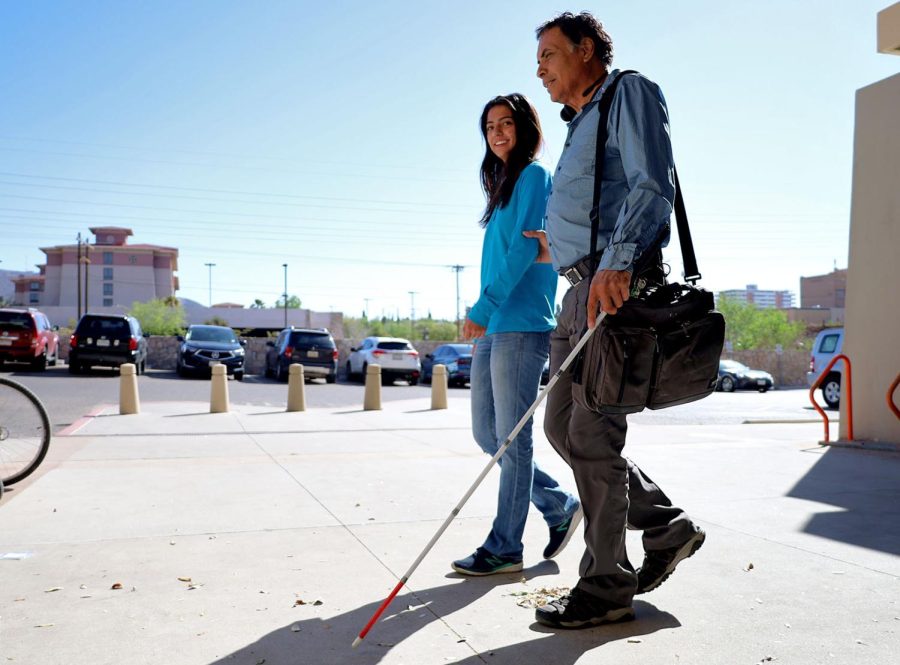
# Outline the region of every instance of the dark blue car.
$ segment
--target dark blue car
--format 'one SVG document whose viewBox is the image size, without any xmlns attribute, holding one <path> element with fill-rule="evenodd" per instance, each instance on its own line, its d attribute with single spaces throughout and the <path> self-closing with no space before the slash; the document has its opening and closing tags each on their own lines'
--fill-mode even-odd
<svg viewBox="0 0 900 665">
<path fill-rule="evenodd" d="M 472 344 L 459 343 L 438 346 L 433 353 L 426 354 L 422 362 L 421 379 L 422 383 L 430 384 L 432 380 L 432 369 L 435 364 L 442 364 L 447 368 L 448 386 L 457 385 L 462 386 L 469 383 L 473 348 Z"/>
</svg>

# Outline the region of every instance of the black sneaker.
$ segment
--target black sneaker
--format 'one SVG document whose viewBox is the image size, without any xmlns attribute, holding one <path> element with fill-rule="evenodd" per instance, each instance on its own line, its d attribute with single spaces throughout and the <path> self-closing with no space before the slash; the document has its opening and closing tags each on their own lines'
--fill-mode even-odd
<svg viewBox="0 0 900 665">
<path fill-rule="evenodd" d="M 671 574 L 681 561 L 693 555 L 702 545 L 705 539 L 705 532 L 699 529 L 690 539 L 681 546 L 660 550 L 646 551 L 642 565 L 638 570 L 638 586 L 635 594 L 642 594 L 653 590 L 663 583 Z"/>
<path fill-rule="evenodd" d="M 568 595 L 537 608 L 535 614 L 535 619 L 540 623 L 549 627 L 571 629 L 588 627 L 634 620 L 635 616 L 633 608 L 629 606 L 617 606 L 595 597 L 575 587 Z"/>
<path fill-rule="evenodd" d="M 566 546 L 574 534 L 583 517 L 583 510 L 580 503 L 573 515 L 560 524 L 550 528 L 550 537 L 549 542 L 543 553 L 543 558 L 549 560 L 557 556 Z"/>
<path fill-rule="evenodd" d="M 483 576 L 501 573 L 511 573 L 523 570 L 522 559 L 518 558 L 498 556 L 491 553 L 480 546 L 473 554 L 466 558 L 452 562 L 451 566 L 458 573 L 471 576 Z"/>
</svg>

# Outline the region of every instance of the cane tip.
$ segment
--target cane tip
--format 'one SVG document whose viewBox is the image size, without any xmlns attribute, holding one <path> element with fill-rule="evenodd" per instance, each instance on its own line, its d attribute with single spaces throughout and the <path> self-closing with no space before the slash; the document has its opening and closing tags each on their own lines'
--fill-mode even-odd
<svg viewBox="0 0 900 665">
<path fill-rule="evenodd" d="M 362 639 L 360 636 L 356 637 L 352 644 L 352 648 L 356 649 L 360 643 L 361 645 Z"/>
</svg>

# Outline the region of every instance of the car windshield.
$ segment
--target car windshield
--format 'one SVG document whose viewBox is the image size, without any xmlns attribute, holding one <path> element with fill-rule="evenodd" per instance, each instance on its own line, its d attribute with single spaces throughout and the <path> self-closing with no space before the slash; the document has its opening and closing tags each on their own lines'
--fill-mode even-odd
<svg viewBox="0 0 900 665">
<path fill-rule="evenodd" d="M 106 336 L 129 337 L 131 334 L 130 328 L 126 320 L 122 319 L 88 318 L 90 319 L 83 319 L 79 325 L 77 331 L 79 335 L 96 336 Z"/>
<path fill-rule="evenodd" d="M 725 360 L 720 362 L 720 367 L 727 371 L 749 371 L 748 367 L 738 362 L 730 360 Z"/>
<path fill-rule="evenodd" d="M 222 343 L 237 342 L 236 336 L 231 329 L 214 327 L 190 327 L 185 337 L 186 340 L 198 342 L 213 342 Z"/>
<path fill-rule="evenodd" d="M 472 355 L 473 345 L 469 344 L 456 344 L 448 346 L 451 348 L 459 355 Z"/>
<path fill-rule="evenodd" d="M 0 327 L 7 329 L 33 330 L 33 323 L 31 317 L 24 313 L 12 312 L 0 312 Z"/>
<path fill-rule="evenodd" d="M 390 350 L 408 350 L 411 348 L 409 343 L 404 341 L 385 341 L 377 343 L 377 349 Z"/>
<path fill-rule="evenodd" d="M 330 337 L 327 333 L 317 333 L 295 332 L 291 334 L 290 341 L 292 346 L 296 347 L 303 346 L 310 346 L 314 345 L 319 346 L 333 346 Z"/>
</svg>

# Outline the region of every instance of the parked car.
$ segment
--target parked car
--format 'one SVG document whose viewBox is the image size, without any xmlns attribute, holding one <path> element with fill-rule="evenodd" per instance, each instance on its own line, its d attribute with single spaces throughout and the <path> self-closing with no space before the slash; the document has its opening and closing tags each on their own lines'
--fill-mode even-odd
<svg viewBox="0 0 900 665">
<path fill-rule="evenodd" d="M 463 386 L 469 382 L 473 350 L 473 344 L 458 343 L 460 344 L 447 344 L 436 347 L 432 353 L 427 353 L 421 363 L 421 375 L 420 380 L 425 384 L 430 384 L 432 380 L 432 373 L 434 364 L 442 364 L 447 368 L 448 385 L 456 385 Z"/>
<path fill-rule="evenodd" d="M 356 378 L 364 378 L 369 364 L 378 364 L 381 368 L 382 384 L 388 385 L 397 379 L 407 380 L 410 385 L 417 385 L 421 371 L 421 366 L 418 353 L 407 339 L 388 337 L 367 337 L 359 347 L 352 348 L 346 364 L 348 380 Z"/>
<path fill-rule="evenodd" d="M 134 317 L 123 315 L 89 314 L 83 315 L 69 341 L 70 347 L 68 362 L 70 373 L 78 373 L 87 371 L 93 366 L 103 366 L 117 368 L 126 363 L 135 364 L 137 374 L 143 374 L 146 369 L 148 348 L 147 337 L 142 331 L 140 324 Z"/>
<path fill-rule="evenodd" d="M 190 325 L 184 336 L 179 335 L 178 340 L 182 343 L 179 349 L 176 369 L 179 376 L 198 375 L 211 375 L 211 367 L 217 364 L 225 365 L 226 373 L 239 381 L 243 380 L 246 341 L 239 339 L 230 327 L 211 325 Z"/>
<path fill-rule="evenodd" d="M 841 352 L 844 334 L 844 328 L 827 328 L 819 333 L 814 341 L 807 378 L 810 388 L 814 384 L 833 357 Z M 840 400 L 840 391 L 843 361 L 839 361 L 831 369 L 820 385 L 822 396 L 828 407 L 835 409 L 839 408 Z"/>
<path fill-rule="evenodd" d="M 28 363 L 33 370 L 44 371 L 48 365 L 53 366 L 58 362 L 58 327 L 51 325 L 48 319 L 42 312 L 32 308 L 2 308 L 0 312 L 0 365 L 4 362 L 17 362 Z"/>
<path fill-rule="evenodd" d="M 765 371 L 752 369 L 734 360 L 721 360 L 719 364 L 718 377 L 716 389 L 725 392 L 732 392 L 738 389 L 744 389 L 757 390 L 764 393 L 774 387 L 774 380 L 771 374 Z"/>
<path fill-rule="evenodd" d="M 324 328 L 311 329 L 290 327 L 282 330 L 274 342 L 268 341 L 266 359 L 265 375 L 285 382 L 289 374 L 289 365 L 296 363 L 302 364 L 305 378 L 325 378 L 327 383 L 334 383 L 337 375 L 338 361 L 338 349 L 330 332 Z"/>
</svg>

